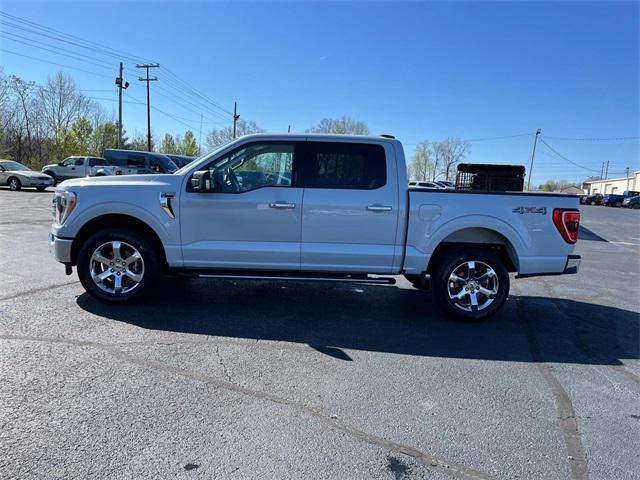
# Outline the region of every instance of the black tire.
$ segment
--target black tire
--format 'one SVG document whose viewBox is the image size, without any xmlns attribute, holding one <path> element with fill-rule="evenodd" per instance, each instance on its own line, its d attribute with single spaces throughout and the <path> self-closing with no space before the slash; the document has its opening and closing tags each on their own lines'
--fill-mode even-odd
<svg viewBox="0 0 640 480">
<path fill-rule="evenodd" d="M 473 247 L 461 247 L 447 251 L 445 256 L 437 265 L 431 279 L 433 293 L 439 305 L 448 316 L 471 321 L 477 321 L 485 319 L 495 314 L 504 304 L 509 294 L 510 282 L 507 268 L 503 259 L 492 250 Z M 459 271 L 459 267 L 470 261 L 480 262 L 478 267 L 484 264 L 490 267 L 495 273 L 497 280 L 496 292 L 491 301 L 484 308 L 478 309 L 470 305 L 471 301 L 470 296 L 468 301 L 469 305 L 465 305 L 461 302 L 454 302 L 451 298 L 449 292 L 449 280 L 454 271 Z M 490 298 L 479 293 L 475 298 L 487 300 Z M 490 283 L 480 284 L 483 288 Z M 454 282 L 455 288 L 462 284 L 458 284 Z M 459 287 L 461 291 L 465 287 Z"/>
<path fill-rule="evenodd" d="M 429 290 L 429 284 L 427 280 L 421 275 L 407 274 L 403 276 L 411 283 L 413 287 L 419 290 Z"/>
<path fill-rule="evenodd" d="M 632 208 L 633 209 L 640 209 L 640 203 L 637 203 L 633 205 Z"/>
<path fill-rule="evenodd" d="M 52 178 L 53 182 L 52 186 L 54 186 L 58 183 L 56 175 L 53 172 L 49 171 L 45 171 L 44 174 L 49 176 Z"/>
<path fill-rule="evenodd" d="M 621 202 L 616 202 L 614 206 L 619 208 L 623 205 L 622 204 Z"/>
<path fill-rule="evenodd" d="M 36 190 L 40 192 L 41 192 L 45 191 L 46 187 L 44 186 L 38 186 L 40 187 L 36 187 Z"/>
<path fill-rule="evenodd" d="M 154 248 L 152 243 L 147 240 L 143 235 L 137 232 L 115 228 L 107 228 L 92 235 L 82 244 L 78 253 L 77 264 L 78 277 L 86 291 L 95 298 L 101 301 L 109 303 L 125 303 L 143 297 L 150 289 L 159 277 L 161 269 L 159 254 Z M 137 249 L 143 261 L 143 274 L 142 279 L 132 291 L 120 293 L 111 293 L 104 290 L 95 283 L 91 273 L 92 255 L 100 246 L 113 241 L 123 242 Z M 126 275 L 122 275 L 123 282 Z"/>
<path fill-rule="evenodd" d="M 22 186 L 20 180 L 16 177 L 10 177 L 7 181 L 7 183 L 11 191 L 17 191 L 21 190 Z"/>
</svg>

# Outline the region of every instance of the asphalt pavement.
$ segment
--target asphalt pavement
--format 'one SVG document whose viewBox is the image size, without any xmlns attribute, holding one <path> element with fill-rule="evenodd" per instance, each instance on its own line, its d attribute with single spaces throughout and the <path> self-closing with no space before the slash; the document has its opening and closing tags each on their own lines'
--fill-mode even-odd
<svg viewBox="0 0 640 480">
<path fill-rule="evenodd" d="M 437 479 L 640 479 L 640 380 L 639 349 L 640 211 L 590 206 L 582 207 L 582 232 L 576 251 L 584 258 L 578 275 L 512 280 L 512 293 L 504 309 L 491 320 L 476 324 L 452 321 L 441 315 L 430 294 L 415 290 L 401 277 L 395 286 L 370 286 L 163 279 L 152 299 L 131 306 L 107 306 L 94 300 L 48 255 L 47 234 L 51 219 L 51 193 L 0 191 L 0 479 L 174 478 Z"/>
</svg>

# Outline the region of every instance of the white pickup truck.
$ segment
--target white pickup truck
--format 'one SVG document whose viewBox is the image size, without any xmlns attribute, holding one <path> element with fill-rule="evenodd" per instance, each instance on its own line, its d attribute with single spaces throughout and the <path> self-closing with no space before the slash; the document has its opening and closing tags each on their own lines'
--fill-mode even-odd
<svg viewBox="0 0 640 480">
<path fill-rule="evenodd" d="M 121 174 L 121 170 L 116 166 L 110 165 L 104 158 L 87 156 L 72 156 L 66 158 L 57 164 L 50 164 L 46 165 L 42 168 L 42 172 L 53 179 L 54 184 L 66 180 L 87 177 L 112 175 Z"/>
<path fill-rule="evenodd" d="M 446 313 L 470 319 L 482 319 L 496 312 L 508 298 L 511 271 L 523 276 L 576 273 L 581 259 L 573 254 L 579 227 L 578 197 L 568 195 L 416 189 L 408 187 L 405 159 L 401 143 L 390 136 L 286 135 L 256 134 L 239 138 L 196 160 L 172 174 L 87 178 L 63 182 L 54 193 L 54 220 L 49 237 L 50 253 L 71 272 L 74 265 L 86 292 L 105 302 L 125 302 L 144 294 L 160 274 L 171 273 L 210 278 L 331 281 L 361 283 L 395 283 L 394 275 L 403 275 L 419 289 L 431 288 Z"/>
</svg>

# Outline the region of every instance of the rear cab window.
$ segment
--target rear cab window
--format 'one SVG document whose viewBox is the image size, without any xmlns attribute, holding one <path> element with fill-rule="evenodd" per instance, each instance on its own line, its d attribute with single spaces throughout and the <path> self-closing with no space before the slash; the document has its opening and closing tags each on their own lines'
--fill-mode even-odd
<svg viewBox="0 0 640 480">
<path fill-rule="evenodd" d="M 387 182 L 387 164 L 384 147 L 378 144 L 358 143 L 326 142 L 311 141 L 306 144 L 305 161 L 305 188 L 372 190 L 385 186 Z"/>
</svg>

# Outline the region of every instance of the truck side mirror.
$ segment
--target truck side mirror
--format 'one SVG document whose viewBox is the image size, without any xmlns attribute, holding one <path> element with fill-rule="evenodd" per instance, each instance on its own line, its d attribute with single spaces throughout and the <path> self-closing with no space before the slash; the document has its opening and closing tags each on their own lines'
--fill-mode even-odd
<svg viewBox="0 0 640 480">
<path fill-rule="evenodd" d="M 58 166 L 62 166 L 60 167 L 64 166 L 64 161 L 60 161 L 59 163 L 58 161 Z"/>
<path fill-rule="evenodd" d="M 190 179 L 191 189 L 196 192 L 212 192 L 219 191 L 215 186 L 215 182 L 211 181 L 210 171 L 208 169 L 206 170 L 194 172 Z"/>
</svg>

